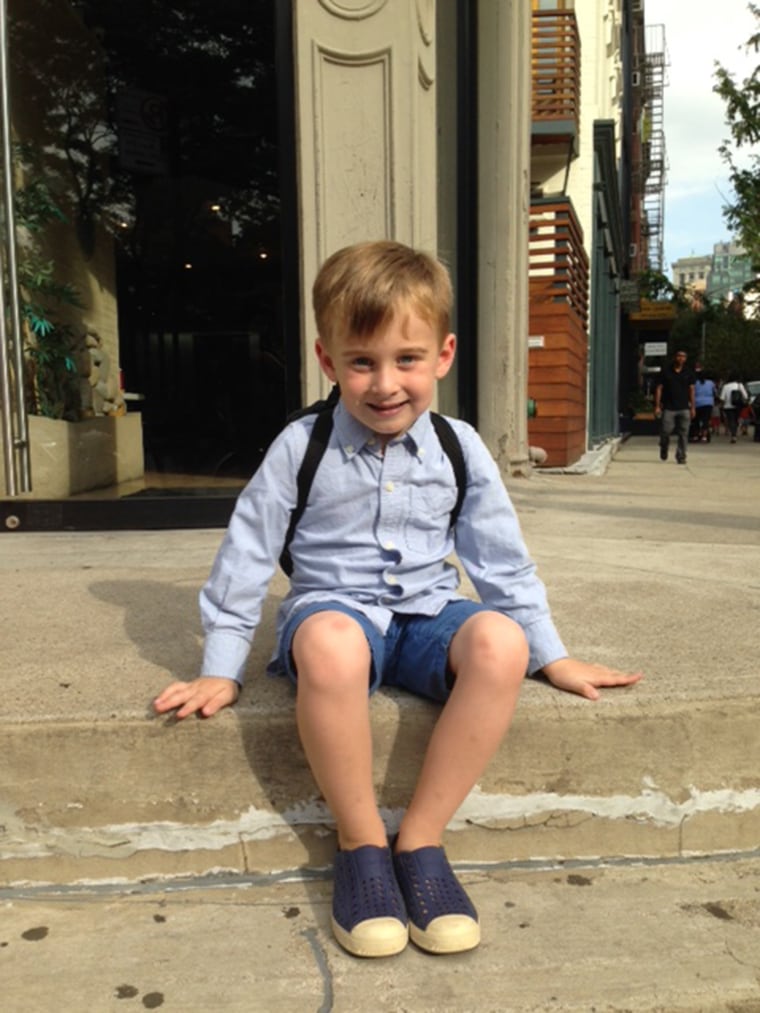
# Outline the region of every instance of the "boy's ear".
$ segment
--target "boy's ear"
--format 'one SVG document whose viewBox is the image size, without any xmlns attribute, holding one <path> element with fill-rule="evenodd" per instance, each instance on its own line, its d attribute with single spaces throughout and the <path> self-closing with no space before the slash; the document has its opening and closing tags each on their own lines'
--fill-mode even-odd
<svg viewBox="0 0 760 1013">
<path fill-rule="evenodd" d="M 337 382 L 337 377 L 332 358 L 331 358 L 321 340 L 318 338 L 315 343 L 315 351 L 321 368 L 324 373 L 333 383 Z"/>
<path fill-rule="evenodd" d="M 439 380 L 446 376 L 450 369 L 454 361 L 456 350 L 456 337 L 453 333 L 449 333 L 444 339 L 439 352 L 435 375 Z"/>
</svg>

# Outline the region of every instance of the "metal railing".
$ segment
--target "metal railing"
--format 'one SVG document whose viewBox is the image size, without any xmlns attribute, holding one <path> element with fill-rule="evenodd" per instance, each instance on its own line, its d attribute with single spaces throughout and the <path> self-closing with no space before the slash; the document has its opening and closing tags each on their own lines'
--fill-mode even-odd
<svg viewBox="0 0 760 1013">
<path fill-rule="evenodd" d="M 580 37 L 574 10 L 541 10 L 532 13 L 532 118 L 534 127 L 542 128 L 541 133 L 550 132 L 553 125 L 557 134 L 567 133 L 569 125 L 573 134 L 578 133 L 580 112 Z"/>
<path fill-rule="evenodd" d="M 0 245 L 0 426 L 2 434 L 6 494 L 12 497 L 31 490 L 30 457 L 26 406 L 24 396 L 24 366 L 23 343 L 21 327 L 16 249 L 16 226 L 14 208 L 15 199 L 12 156 L 8 78 L 8 59 L 7 6 L 6 0 L 0 0 L 0 155 L 2 159 L 2 187 L 0 199 L 0 229 L 2 241 Z"/>
</svg>

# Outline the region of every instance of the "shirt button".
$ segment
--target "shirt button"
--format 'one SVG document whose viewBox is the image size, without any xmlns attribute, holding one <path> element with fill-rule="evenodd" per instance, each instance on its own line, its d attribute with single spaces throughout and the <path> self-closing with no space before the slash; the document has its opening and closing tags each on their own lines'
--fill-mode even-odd
<svg viewBox="0 0 760 1013">
<path fill-rule="evenodd" d="M 395 549 L 395 543 L 391 540 L 389 540 L 385 542 L 383 547 L 387 550 L 391 550 Z"/>
<path fill-rule="evenodd" d="M 398 582 L 397 578 L 392 575 L 387 575 L 386 580 L 387 584 L 392 586 L 397 584 Z"/>
<path fill-rule="evenodd" d="M 354 445 L 348 444 L 344 447 L 345 452 L 349 454 L 353 453 L 354 449 Z"/>
<path fill-rule="evenodd" d="M 384 487 L 387 492 L 390 492 L 394 491 L 394 484 L 392 481 L 388 481 L 387 483 L 386 481 L 385 487 Z"/>
</svg>

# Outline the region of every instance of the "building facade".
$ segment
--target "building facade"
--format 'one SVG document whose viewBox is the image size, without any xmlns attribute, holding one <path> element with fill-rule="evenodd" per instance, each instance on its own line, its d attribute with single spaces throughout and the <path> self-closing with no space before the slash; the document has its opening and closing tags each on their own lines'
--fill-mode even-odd
<svg viewBox="0 0 760 1013">
<path fill-rule="evenodd" d="M 689 256 L 675 261 L 671 266 L 673 284 L 678 288 L 704 292 L 708 288 L 710 272 L 712 264 L 712 257 L 708 255 L 701 256 Z"/>
<path fill-rule="evenodd" d="M 213 7 L 197 2 L 176 10 L 153 0 L 126 7 L 115 0 L 8 0 L 8 164 L 19 220 L 4 244 L 6 267 L 43 264 L 68 301 L 27 287 L 4 341 L 3 432 L 6 527 L 52 524 L 83 510 L 103 524 L 150 504 L 148 524 L 207 523 L 223 513 L 292 409 L 325 393 L 314 355 L 309 291 L 320 262 L 335 248 L 360 239 L 390 237 L 437 252 L 450 268 L 456 291 L 457 366 L 440 389 L 440 408 L 476 424 L 506 477 L 530 472 L 530 444 L 548 443 L 549 463 L 572 464 L 590 445 L 616 433 L 620 279 L 627 275 L 631 213 L 626 113 L 635 5 L 621 0 L 534 0 L 463 0 L 455 5 L 426 0 L 231 0 Z M 34 330 L 40 318 L 71 343 L 68 401 L 49 397 L 42 363 L 46 334 Z M 541 305 L 561 307 L 554 338 Z M 571 106 L 557 111 L 559 68 Z M 66 510 L 33 508 L 39 500 L 66 504 Z M 538 406 L 529 431 L 528 398 Z"/>
<path fill-rule="evenodd" d="M 673 285 L 700 299 L 704 297 L 716 302 L 744 304 L 745 308 L 754 307 L 757 301 L 755 286 L 758 275 L 744 249 L 738 242 L 720 242 L 715 244 L 711 254 L 681 258 L 671 265 Z"/>
<path fill-rule="evenodd" d="M 714 244 L 706 286 L 707 290 L 713 298 L 729 301 L 742 297 L 744 287 L 757 279 L 757 273 L 753 268 L 752 263 L 741 244 L 734 242 L 722 242 Z"/>
</svg>

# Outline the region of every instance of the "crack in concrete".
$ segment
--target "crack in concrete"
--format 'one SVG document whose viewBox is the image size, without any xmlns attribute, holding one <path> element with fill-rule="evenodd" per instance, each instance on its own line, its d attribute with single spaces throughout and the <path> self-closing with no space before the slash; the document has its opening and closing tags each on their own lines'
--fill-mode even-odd
<svg viewBox="0 0 760 1013">
<path fill-rule="evenodd" d="M 303 883 L 329 881 L 332 877 L 332 867 L 302 867 L 246 875 L 236 872 L 209 872 L 199 875 L 164 876 L 134 881 L 117 878 L 106 880 L 81 880 L 71 883 L 20 883 L 0 887 L 0 900 L 9 902 L 31 900 L 64 901 L 72 896 L 84 900 L 106 896 L 125 896 L 142 897 L 220 889 L 245 889 L 291 882 Z M 660 868 L 686 866 L 695 867 L 760 860 L 760 848 L 751 850 L 738 850 L 696 855 L 592 857 L 570 859 L 536 858 L 494 861 L 463 861 L 453 863 L 456 870 L 462 873 L 481 873 L 488 877 L 496 873 L 615 869 L 622 868 Z"/>
<path fill-rule="evenodd" d="M 322 801 L 311 799 L 279 813 L 251 807 L 233 820 L 218 820 L 202 825 L 167 821 L 67 828 L 27 825 L 17 814 L 5 813 L 0 834 L 0 859 L 43 858 L 55 855 L 126 857 L 144 851 L 182 852 L 195 850 L 220 851 L 227 846 L 282 837 L 307 827 L 323 827 L 328 834 L 334 820 Z M 692 786 L 686 799 L 677 803 L 645 778 L 640 795 L 591 796 L 537 793 L 521 796 L 489 794 L 476 786 L 452 819 L 448 829 L 453 832 L 473 826 L 498 830 L 544 825 L 571 827 L 594 818 L 645 823 L 661 828 L 682 828 L 686 820 L 698 814 L 746 813 L 760 808 L 760 789 L 701 791 Z M 397 831 L 404 809 L 382 809 L 389 834 Z"/>
<path fill-rule="evenodd" d="M 747 812 L 760 808 L 760 789 L 741 790 L 727 789 L 700 791 L 692 785 L 689 789 L 689 797 L 682 802 L 675 802 L 664 792 L 658 790 L 651 779 L 645 778 L 640 796 L 623 795 L 607 796 L 562 795 L 554 793 L 534 794 L 522 797 L 486 794 L 476 786 L 462 805 L 449 825 L 450 830 L 462 829 L 466 825 L 490 826 L 497 827 L 506 822 L 546 822 L 557 819 L 559 813 L 578 819 L 584 814 L 615 820 L 628 819 L 650 822 L 659 827 L 680 827 L 685 819 L 698 814 Z"/>
<path fill-rule="evenodd" d="M 308 942 L 313 954 L 316 965 L 323 983 L 323 1001 L 319 1008 L 317 1013 L 329 1013 L 333 1009 L 334 999 L 333 978 L 326 951 L 321 943 L 318 931 L 314 927 L 303 929 L 301 934 Z"/>
</svg>

